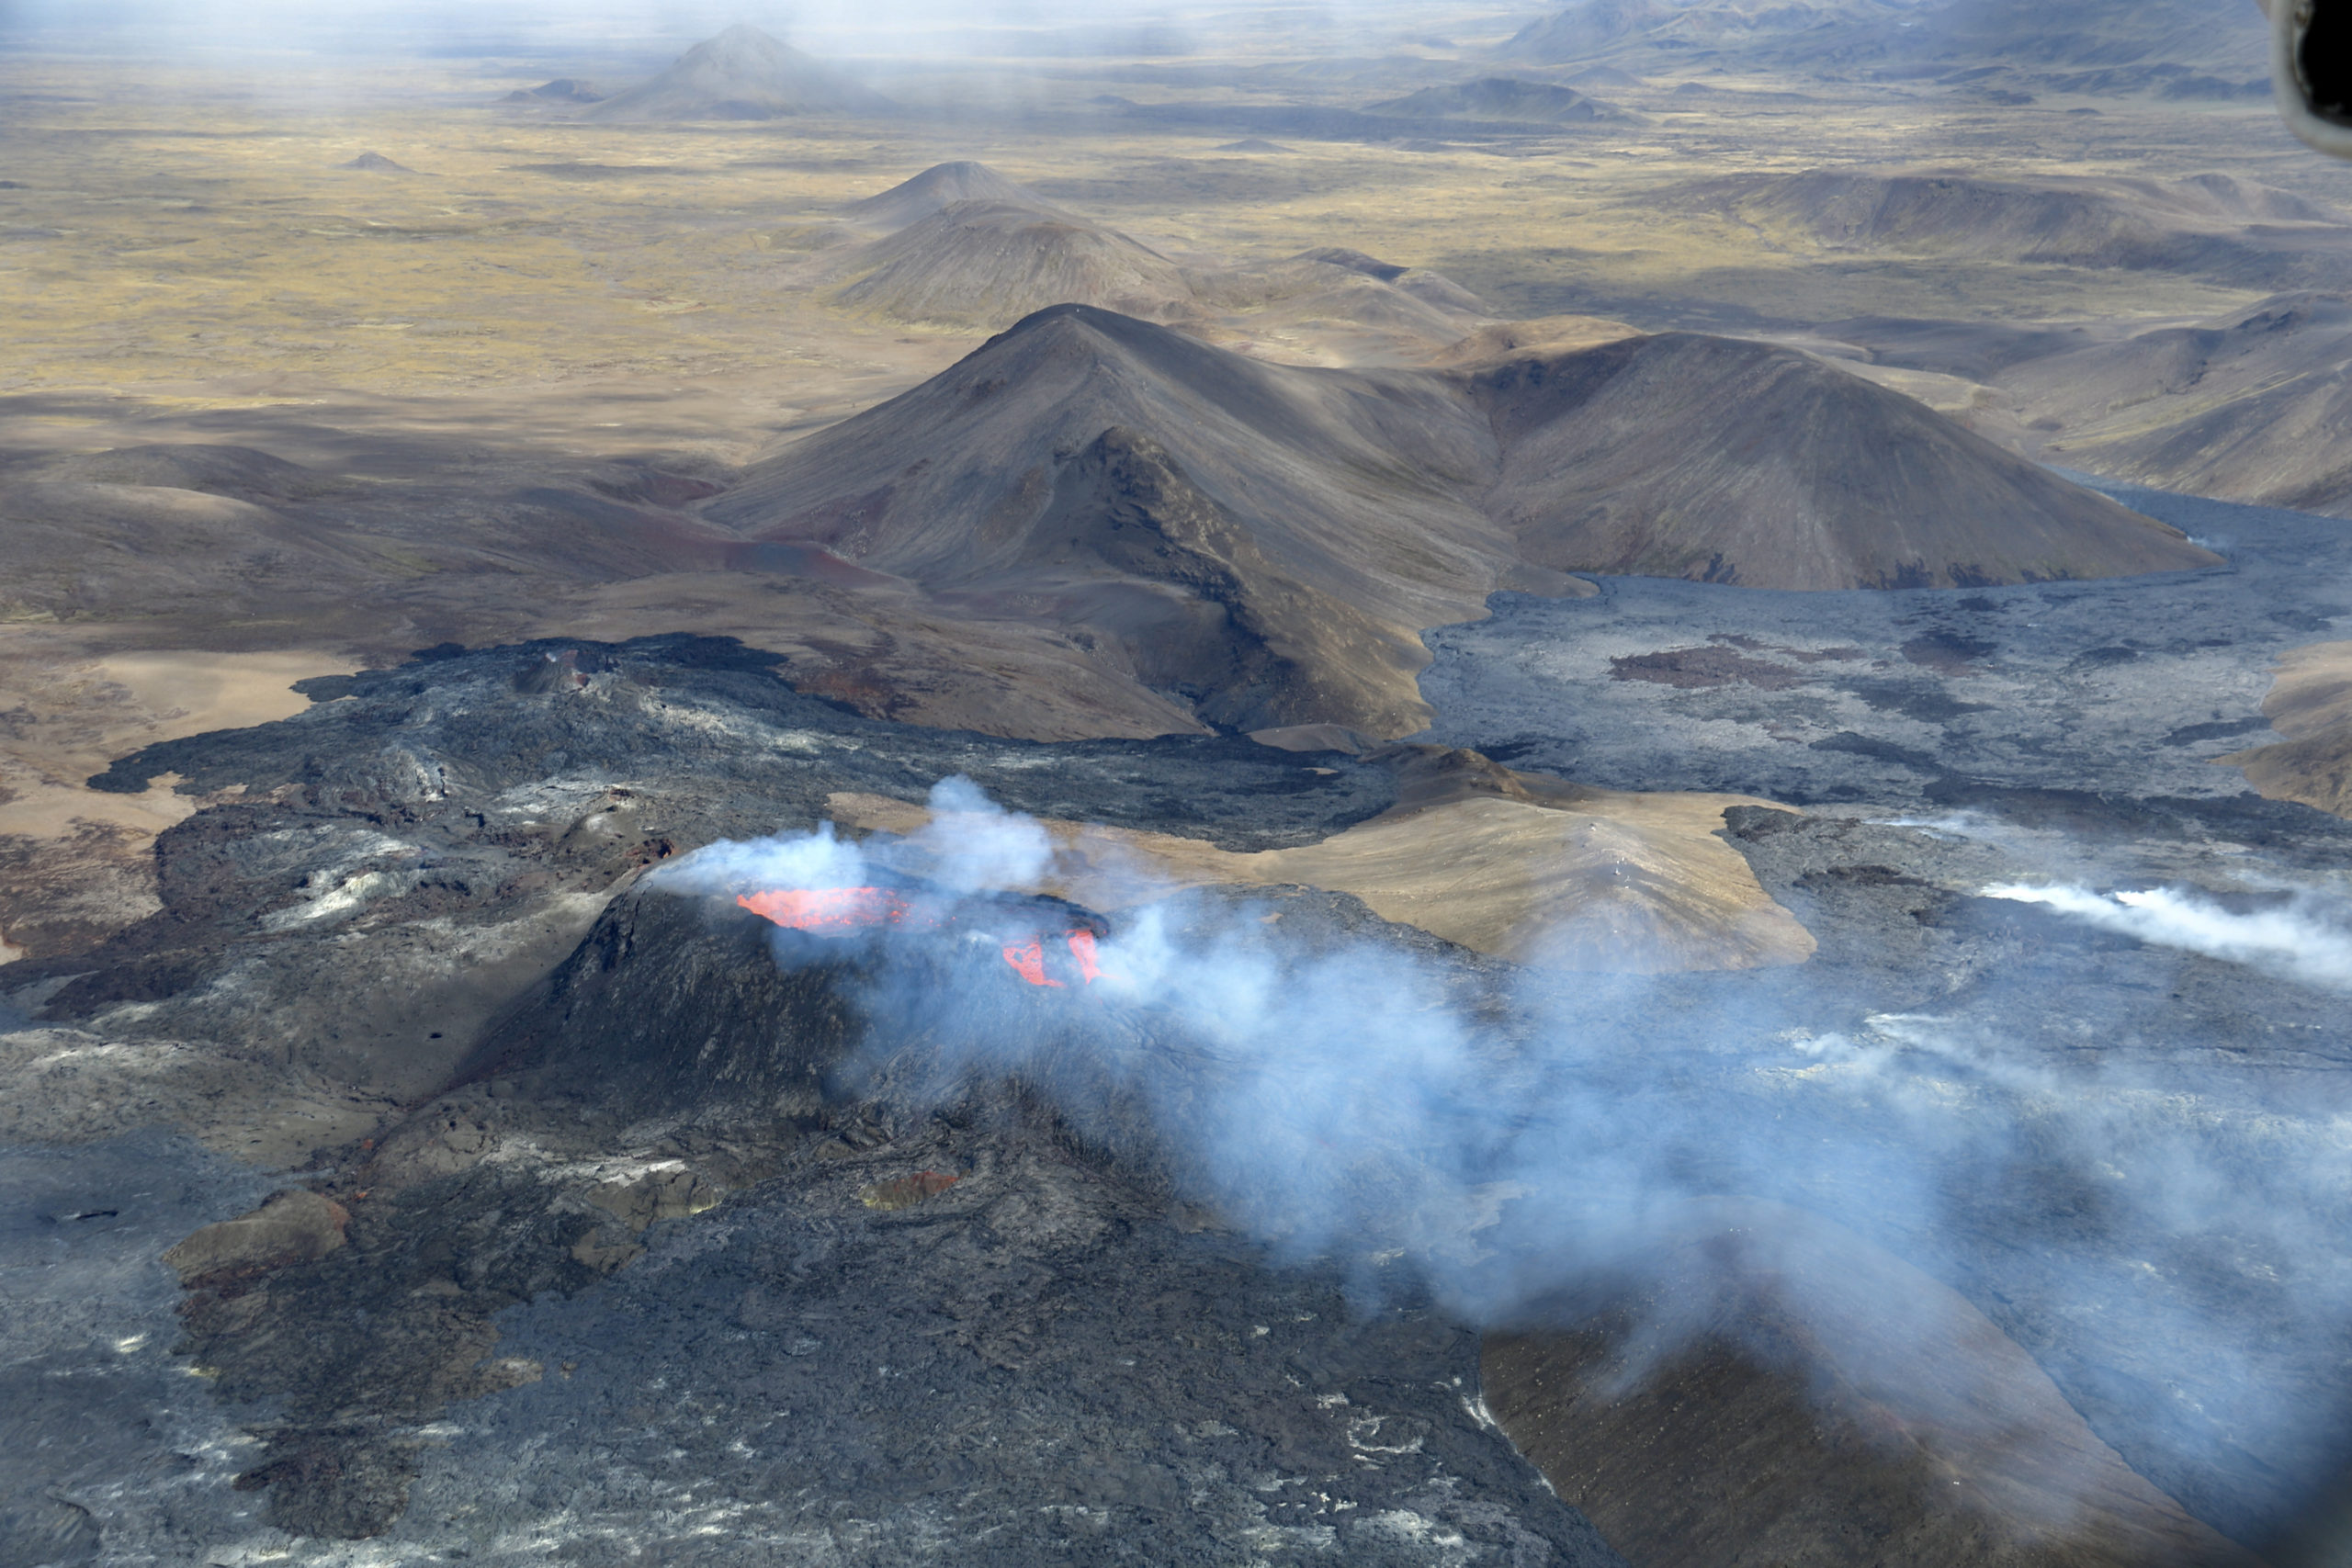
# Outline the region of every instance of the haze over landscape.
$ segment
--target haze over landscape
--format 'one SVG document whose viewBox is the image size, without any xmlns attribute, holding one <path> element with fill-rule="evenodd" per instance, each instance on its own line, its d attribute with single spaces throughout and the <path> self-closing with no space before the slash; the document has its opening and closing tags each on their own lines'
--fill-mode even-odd
<svg viewBox="0 0 2352 1568">
<path fill-rule="evenodd" d="M 2335 1568 L 2352 1554 L 2352 168 L 2298 143 L 2272 105 L 2273 36 L 2253 0 L 1557 0 L 1174 6 L 246 4 L 0 4 L 0 1563 L 1257 1563 Z"/>
</svg>

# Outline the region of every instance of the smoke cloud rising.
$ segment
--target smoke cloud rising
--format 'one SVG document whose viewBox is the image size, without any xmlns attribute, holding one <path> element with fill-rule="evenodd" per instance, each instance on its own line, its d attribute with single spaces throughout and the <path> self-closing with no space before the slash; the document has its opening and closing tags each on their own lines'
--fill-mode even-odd
<svg viewBox="0 0 2352 1568">
<path fill-rule="evenodd" d="M 1080 1129 L 1140 1121 L 1177 1187 L 1293 1260 L 1324 1256 L 1350 1267 L 1367 1299 L 1415 1283 L 1472 1323 L 1504 1324 L 1600 1283 L 1648 1280 L 1652 1352 L 1712 1324 L 1739 1281 L 1690 1276 L 1688 1249 L 1662 1245 L 1735 1194 L 1829 1215 L 1946 1280 L 1969 1274 L 1968 1246 L 2028 1258 L 2040 1311 L 2055 1319 L 2091 1314 L 2196 1386 L 2153 1384 L 2132 1437 L 2191 1467 L 2248 1433 L 2297 1430 L 2319 1443 L 2330 1415 L 2295 1404 L 2352 1318 L 2352 1275 L 2339 1244 L 2352 1209 L 2352 1139 L 2327 1115 L 2302 1120 L 2183 1090 L 2177 1076 L 2075 1061 L 2032 1041 L 2033 998 L 2000 995 L 1945 1016 L 1852 1013 L 1843 1029 L 1792 1027 L 1838 1003 L 1793 983 L 1709 976 L 1676 991 L 1636 978 L 1538 976 L 1388 936 L 1294 935 L 1279 904 L 1171 891 L 1122 915 L 1101 944 L 1101 981 L 1060 993 L 1030 990 L 986 953 L 948 986 L 917 934 L 881 933 L 865 1006 L 876 1024 L 869 1072 L 920 1041 L 930 1101 L 1007 1074 L 1034 1084 Z M 999 810 L 960 778 L 937 786 L 929 827 L 851 843 L 831 831 L 711 846 L 661 872 L 650 885 L 686 894 L 832 886 L 911 874 L 949 904 L 1050 882 L 1061 850 L 1036 822 Z M 1850 1371 L 1856 1382 L 1905 1379 L 1904 1358 L 1939 1357 L 1958 1326 L 1945 1300 L 1887 1273 L 1827 1266 L 1818 1233 L 1745 1224 L 1736 1272 L 1766 1276 L 1874 1363 Z M 2352 976 L 2352 943 L 2308 911 L 2236 915 L 2188 896 L 2000 887 L 1990 896 L 2037 902 L 2156 942 L 2267 966 L 2308 984 L 2342 987 Z M 1952 1423 L 1992 1420 L 1967 1389 L 1913 1390 Z M 809 962 L 809 939 L 779 931 L 780 962 Z M 2200 1286 L 2219 1269 L 2260 1298 Z"/>
<path fill-rule="evenodd" d="M 2311 986 L 2352 991 L 2352 931 L 2303 905 L 2239 914 L 2192 894 L 2165 888 L 2098 894 L 2078 886 L 2005 884 L 1985 887 L 1984 897 L 2042 906 L 2143 942 L 2254 966 Z"/>
</svg>

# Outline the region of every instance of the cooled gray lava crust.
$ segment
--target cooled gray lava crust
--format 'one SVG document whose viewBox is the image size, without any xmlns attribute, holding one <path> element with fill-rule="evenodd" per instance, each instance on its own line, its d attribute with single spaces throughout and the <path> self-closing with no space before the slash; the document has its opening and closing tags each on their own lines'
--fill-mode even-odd
<svg viewBox="0 0 2352 1568">
<path fill-rule="evenodd" d="M 1600 595 L 1579 600 L 1496 594 L 1491 618 L 1428 633 L 1434 659 L 1420 689 L 1443 717 L 1419 739 L 1472 747 L 1510 764 L 1613 788 L 1746 791 L 1794 804 L 1956 802 L 1974 788 L 2086 790 L 2118 796 L 2243 795 L 2244 778 L 2211 759 L 2275 739 L 2259 709 L 2278 652 L 2352 629 L 2352 528 L 2338 520 L 2101 483 L 2074 476 L 2227 557 L 2226 570 L 2126 580 L 1952 591 L 1785 592 L 1630 577 L 1600 579 Z"/>
<path fill-rule="evenodd" d="M 175 1294 L 146 1231 L 114 1266 L 145 1281 L 123 1320 L 209 1371 L 88 1413 L 126 1467 L 182 1465 L 192 1501 L 171 1510 L 47 1501 L 48 1472 L 13 1475 L 6 1546 L 90 1562 L 235 1541 L 306 1557 L 343 1537 L 382 1535 L 416 1560 L 533 1561 L 554 1540 L 569 1562 L 742 1562 L 798 1546 L 843 1562 L 1091 1560 L 1241 1563 L 1278 1550 L 1343 1551 L 1351 1562 L 1610 1564 L 1618 1561 L 1482 1416 L 1474 1332 L 1419 1301 L 1409 1281 L 1351 1294 L 1340 1262 L 1280 1267 L 1176 1200 L 1133 1113 L 1106 1098 L 1063 1109 L 1002 1082 L 944 1097 L 905 1059 L 850 1077 L 839 1069 L 864 1035 L 842 966 L 779 969 L 764 922 L 722 902 L 626 895 L 582 932 L 546 911 L 608 897 L 616 878 L 711 839 L 812 828 L 841 789 L 910 797 L 958 772 L 1020 810 L 1194 833 L 1241 849 L 1314 840 L 1383 809 L 1395 796 L 1385 771 L 1220 739 L 1042 746 L 874 723 L 789 691 L 758 654 L 684 636 L 616 647 L 554 643 L 437 657 L 308 687 L 319 705 L 291 721 L 156 748 L 117 764 L 100 787 L 135 788 L 167 769 L 198 791 L 245 789 L 168 832 L 158 850 L 165 909 L 143 926 L 11 990 L 14 1022 L 216 1042 L 328 1072 L 363 1074 L 422 1110 L 390 1123 L 425 1172 L 364 1201 L 368 1152 L 334 1150 L 311 1175 L 352 1201 L 348 1244 L 316 1261 Z M 648 1147 L 725 1174 L 733 1193 L 718 1211 L 655 1224 L 643 1256 L 610 1216 L 525 1170 L 439 1156 L 503 1132 L 579 1159 Z M 548 978 L 484 1008 L 465 944 L 538 919 Z M 1379 923 L 1348 898 L 1295 899 L 1293 922 L 1431 951 L 1442 943 Z M 903 1215 L 871 1211 L 859 1193 L 920 1168 L 957 1174 L 954 1189 Z M 177 1461 L 159 1438 L 210 1415 L 217 1394 L 228 1438 Z M 433 1030 L 435 996 L 463 992 L 478 1033 Z M 177 1223 L 224 1217 L 253 1201 L 248 1180 Z M 540 1381 L 501 1390 L 514 1356 L 537 1359 Z"/>
</svg>

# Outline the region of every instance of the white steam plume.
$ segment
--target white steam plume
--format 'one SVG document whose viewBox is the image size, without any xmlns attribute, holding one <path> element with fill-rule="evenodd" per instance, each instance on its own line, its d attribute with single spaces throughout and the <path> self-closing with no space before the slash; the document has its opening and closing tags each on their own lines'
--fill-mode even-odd
<svg viewBox="0 0 2352 1568">
<path fill-rule="evenodd" d="M 2188 893 L 2165 888 L 2098 894 L 2078 886 L 2002 884 L 1984 888 L 1983 897 L 2042 906 L 2143 942 L 2253 966 L 2310 985 L 2337 990 L 2352 990 L 2352 931 L 2312 909 L 2295 905 L 2239 914 Z"/>
<path fill-rule="evenodd" d="M 2132 1418 L 2192 1467 L 2244 1433 L 2319 1432 L 2279 1347 L 2324 1347 L 2352 1320 L 2352 1270 L 2341 1244 L 2352 1213 L 2352 1138 L 2323 1109 L 2299 1120 L 2126 1067 L 2085 1066 L 2014 1022 L 2041 1008 L 2023 992 L 1941 1017 L 1881 1015 L 1833 1034 L 1775 1028 L 1821 1006 L 1798 975 L 1776 992 L 1750 976 L 1666 993 L 1652 980 L 1587 976 L 1549 981 L 1420 956 L 1406 942 L 1283 940 L 1277 908 L 1173 892 L 1123 916 L 1100 945 L 1100 979 L 1047 993 L 972 970 L 949 986 L 925 936 L 881 933 L 864 1002 L 875 1024 L 869 1066 L 899 1075 L 912 1051 L 920 1087 L 940 1099 L 1001 1074 L 1022 1077 L 1082 1127 L 1142 1122 L 1179 1184 L 1286 1257 L 1342 1259 L 1370 1294 L 1404 1269 L 1471 1323 L 1511 1322 L 1532 1301 L 1651 1270 L 1659 1243 L 1725 1194 L 1789 1201 L 1840 1220 L 1947 1279 L 1970 1271 L 1945 1237 L 2041 1222 L 2001 1194 L 2054 1191 L 2098 1222 L 2073 1241 L 2018 1235 L 2050 1313 L 2105 1313 L 2109 1332 L 2154 1347 L 2199 1389 L 2157 1393 Z M 649 886 L 701 893 L 843 886 L 915 871 L 950 904 L 1049 882 L 1059 850 L 1037 822 L 1000 810 L 960 778 L 933 790 L 932 821 L 913 838 L 842 841 L 831 830 L 709 847 L 656 873 Z M 2240 917 L 2175 896 L 2123 900 L 2009 889 L 2060 908 L 2082 907 L 2333 985 L 2346 945 L 2313 915 Z M 1869 1314 L 1876 1376 L 1900 1382 L 1905 1358 L 1940 1359 L 1952 1323 L 1937 1303 L 1808 1273 L 1804 1235 L 1744 1238 L 1747 1272 L 1770 1274 L 1832 1322 Z M 1687 1277 L 1671 1281 L 1645 1345 L 1723 1323 Z M 2265 1337 L 2248 1339 L 2243 1303 L 2197 1294 L 2214 1267 L 2261 1284 Z M 1967 1389 L 1924 1390 L 1955 1428 L 1988 1418 Z M 808 962 L 807 938 L 778 943 L 785 962 Z M 1788 1058 L 1757 1058 L 1777 1036 Z"/>
</svg>

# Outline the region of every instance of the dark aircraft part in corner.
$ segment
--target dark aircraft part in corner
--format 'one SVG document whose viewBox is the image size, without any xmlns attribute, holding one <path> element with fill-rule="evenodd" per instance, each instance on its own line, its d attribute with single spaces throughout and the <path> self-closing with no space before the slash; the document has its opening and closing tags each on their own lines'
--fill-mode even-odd
<svg viewBox="0 0 2352 1568">
<path fill-rule="evenodd" d="M 2313 147 L 2336 157 L 2352 159 L 2352 0 L 2262 0 L 2274 23 L 2273 81 L 2282 116 L 2298 137 Z"/>
</svg>

